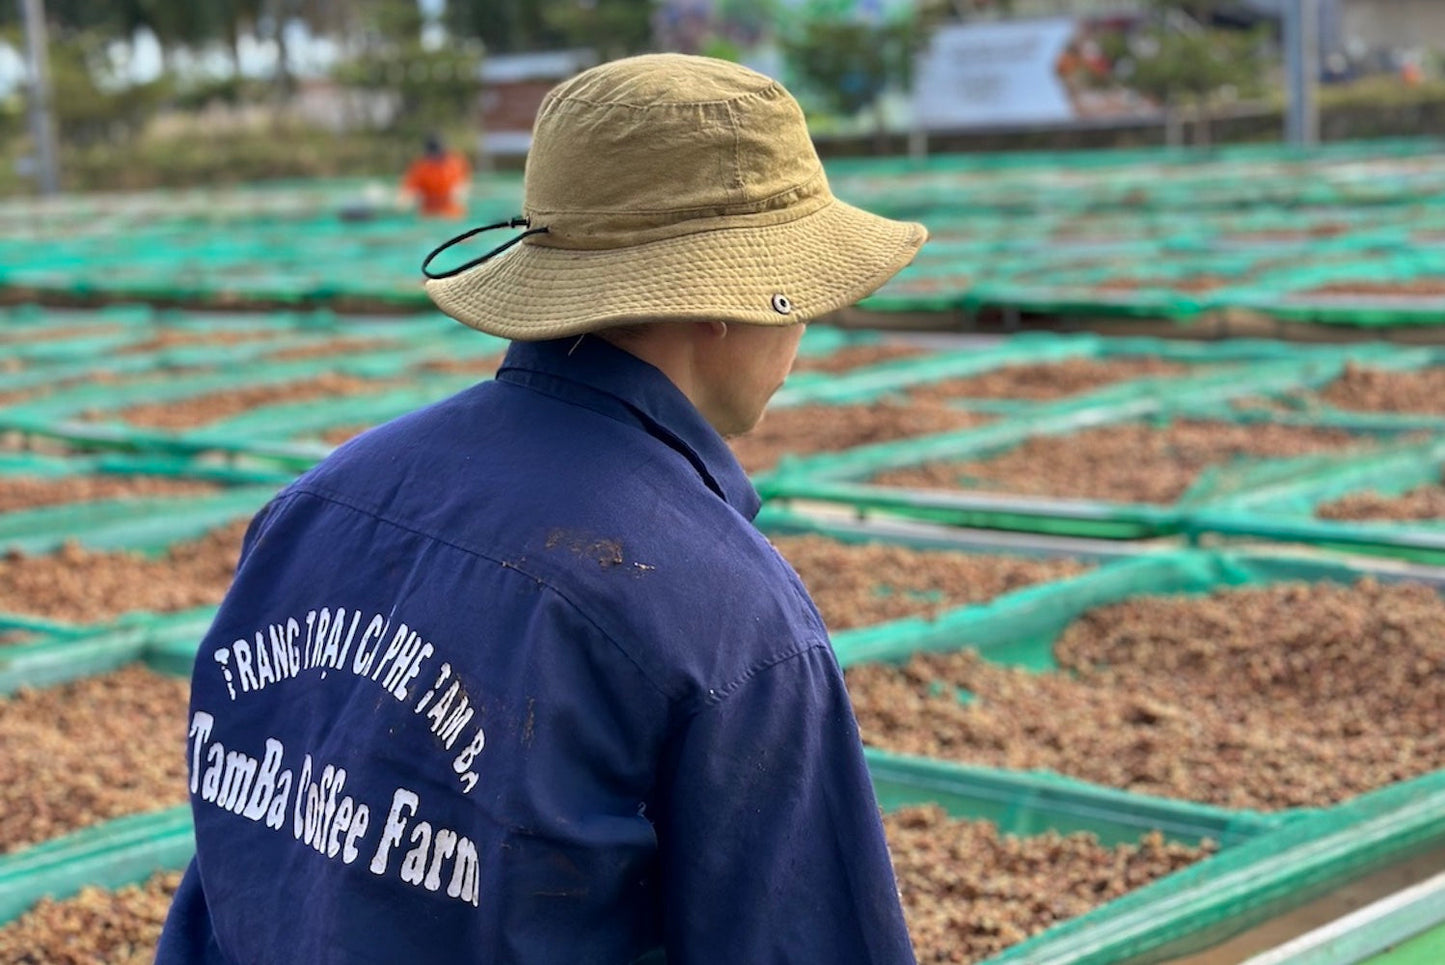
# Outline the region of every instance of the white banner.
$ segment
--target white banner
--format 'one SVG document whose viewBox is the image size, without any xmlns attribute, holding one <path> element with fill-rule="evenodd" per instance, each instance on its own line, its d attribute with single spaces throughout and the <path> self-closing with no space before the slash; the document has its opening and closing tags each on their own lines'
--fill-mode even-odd
<svg viewBox="0 0 1445 965">
<path fill-rule="evenodd" d="M 1072 19 L 1057 19 L 941 25 L 933 34 L 928 50 L 921 55 L 916 69 L 913 105 L 915 122 L 926 130 L 1070 121 L 1078 115 L 1066 85 L 1061 78 L 1059 66 L 1080 24 Z"/>
</svg>

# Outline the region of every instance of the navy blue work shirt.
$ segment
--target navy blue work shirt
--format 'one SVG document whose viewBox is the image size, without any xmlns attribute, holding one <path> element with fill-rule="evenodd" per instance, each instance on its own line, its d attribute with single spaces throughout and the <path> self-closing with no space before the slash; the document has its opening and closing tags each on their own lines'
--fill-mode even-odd
<svg viewBox="0 0 1445 965">
<path fill-rule="evenodd" d="M 200 648 L 193 680 L 187 748 L 197 847 L 161 937 L 158 963 L 463 962 L 620 965 L 639 960 L 686 963 L 901 963 L 914 961 L 854 718 L 822 621 L 796 574 L 752 524 L 759 498 L 725 443 L 662 372 L 596 337 L 512 345 L 496 378 L 357 437 L 286 489 L 251 523 L 234 583 Z"/>
</svg>

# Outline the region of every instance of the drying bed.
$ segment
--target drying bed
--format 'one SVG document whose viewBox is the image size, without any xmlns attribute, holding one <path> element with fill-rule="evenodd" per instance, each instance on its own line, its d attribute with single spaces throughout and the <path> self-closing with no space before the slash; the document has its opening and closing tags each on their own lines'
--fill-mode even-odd
<svg viewBox="0 0 1445 965">
<path fill-rule="evenodd" d="M 1076 357 L 1053 362 L 1024 362 L 999 368 L 970 377 L 931 383 L 906 392 L 906 398 L 913 402 L 937 401 L 941 402 L 976 399 L 1019 400 L 1028 402 L 1053 401 L 1123 382 L 1145 379 L 1178 378 L 1208 369 L 1209 363 L 1194 366 L 1153 355 L 1117 356 L 1096 358 Z"/>
<path fill-rule="evenodd" d="M 1060 436 L 1033 435 L 1009 450 L 972 459 L 930 462 L 881 472 L 867 480 L 872 485 L 921 489 L 965 490 L 1054 498 L 1168 505 L 1189 497 L 1199 486 L 1201 475 L 1213 468 L 1261 458 L 1287 458 L 1357 446 L 1361 439 L 1339 429 L 1179 419 L 1165 422 L 1135 422 L 1082 429 Z"/>
<path fill-rule="evenodd" d="M 1445 786 L 1436 772 L 1322 808 L 1288 808 L 1277 814 L 1114 790 L 1054 774 L 954 765 L 868 751 L 881 802 L 891 813 L 912 805 L 935 804 L 968 823 L 948 826 L 968 842 L 992 842 L 996 833 L 1025 836 L 992 852 L 977 843 L 952 867 L 923 856 L 930 873 L 915 872 L 906 842 L 900 867 L 915 895 L 956 886 L 942 911 L 924 901 L 914 913 L 915 937 L 925 949 L 930 941 L 958 945 L 960 933 L 934 940 L 935 928 L 982 926 L 977 961 L 1116 962 L 1196 949 L 1287 908 L 1368 868 L 1386 863 L 1445 835 L 1436 818 Z M 987 657 L 1031 666 L 1048 661 L 1053 639 L 1074 617 L 1091 608 L 1161 593 L 1210 591 L 1223 585 L 1252 587 L 1292 582 L 1353 581 L 1360 573 L 1347 567 L 1221 554 L 1183 553 L 1118 562 L 1071 579 L 1034 586 L 925 618 L 897 620 L 839 632 L 836 647 L 850 675 L 858 664 L 903 659 L 916 651 L 946 651 L 971 642 Z M 114 887 L 143 880 L 160 868 L 179 868 L 189 853 L 189 826 L 183 808 L 128 818 L 26 849 L 0 862 L 0 918 L 13 918 L 45 893 L 72 894 L 84 883 Z M 1100 880 L 1109 899 L 1090 911 L 1064 896 L 1029 909 L 1031 925 L 1015 919 L 1016 908 L 967 923 L 946 909 L 949 900 L 968 901 L 970 873 L 982 873 L 1004 892 L 1030 874 L 1027 865 L 1000 867 L 988 855 L 1061 854 L 1061 850 L 1091 854 L 1098 867 L 1082 867 L 1080 880 Z M 196 635 L 155 635 L 143 647 L 147 660 L 192 653 Z M 896 832 L 911 824 L 942 822 L 932 810 L 889 818 Z M 1093 834 L 1097 843 L 1061 838 L 1077 832 Z M 982 872 L 969 866 L 982 850 Z M 173 670 L 184 670 L 185 660 L 171 660 Z M 1149 883 L 1154 873 L 1178 868 Z M 992 953 L 1016 938 L 1023 942 Z M 997 832 L 976 824 L 993 821 Z M 1037 926 L 1047 930 L 1023 939 Z M 111 826 L 115 835 L 95 834 Z"/>
<path fill-rule="evenodd" d="M 844 346 L 828 354 L 800 353 L 792 370 L 794 375 L 813 374 L 836 375 L 856 369 L 869 367 L 883 363 L 915 358 L 927 354 L 928 350 L 920 345 L 897 342 L 877 341 Z"/>
<path fill-rule="evenodd" d="M 1316 377 L 1261 397 L 1247 397 L 1236 400 L 1233 407 L 1241 411 L 1267 411 L 1278 416 L 1316 424 L 1365 425 L 1411 428 L 1437 429 L 1445 418 L 1445 356 L 1437 349 L 1418 349 L 1347 362 L 1342 371 L 1328 378 Z"/>
<path fill-rule="evenodd" d="M 924 762 L 893 761 L 873 763 L 875 785 L 888 816 L 914 937 L 923 956 L 938 947 L 953 956 L 968 942 L 973 955 L 956 960 L 1001 963 L 1154 961 L 1206 947 L 1250 924 L 1281 913 L 1309 896 L 1440 837 L 1428 811 L 1439 806 L 1440 789 L 1401 788 L 1290 821 L 1078 789 L 1039 779 L 1024 783 L 1007 774 L 973 774 Z M 86 886 L 117 888 L 154 879 L 157 871 L 180 869 L 192 851 L 187 807 L 123 818 L 0 859 L 0 921 L 13 921 L 47 894 L 67 899 Z M 1014 901 L 1035 868 L 1028 857 L 1043 854 L 1054 862 L 1065 850 L 1075 856 L 1068 878 L 1111 899 L 1069 919 L 1092 902 L 1065 894 L 1044 902 Z M 907 826 L 926 822 L 974 846 L 940 856 L 937 832 L 917 851 L 911 849 Z M 997 913 L 973 918 L 955 910 L 976 904 L 972 884 L 996 889 Z M 1046 929 L 996 954 L 989 953 L 1037 928 Z M 1140 831 L 1141 823 L 1170 826 L 1170 831 Z"/>
<path fill-rule="evenodd" d="M 207 427 L 236 415 L 279 404 L 312 403 L 323 398 L 330 400 L 352 396 L 374 394 L 404 384 L 399 380 L 372 380 L 335 372 L 324 371 L 289 382 L 228 388 L 174 401 L 136 402 L 108 415 L 126 425 L 144 428 L 182 431 Z M 81 413 L 81 419 L 98 421 L 107 414 L 88 408 Z"/>
<path fill-rule="evenodd" d="M 1039 403 L 1083 404 L 1097 397 L 1109 399 L 1148 393 L 1164 384 L 1183 384 L 1184 389 L 1218 384 L 1222 377 L 1244 373 L 1252 366 L 1267 363 L 1327 366 L 1336 358 L 1371 358 L 1394 351 L 1381 344 L 1346 347 L 1296 345 L 1264 339 L 1233 339 L 1216 343 L 1176 341 L 1144 337 L 1112 337 L 1083 333 L 1061 334 L 1031 331 L 986 344 L 939 350 L 926 356 L 891 361 L 827 378 L 793 377 L 773 399 L 772 409 L 804 404 L 869 404 L 883 399 L 945 402 L 958 407 L 1006 414 L 1027 413 L 1043 407 Z"/>
<path fill-rule="evenodd" d="M 1360 794 L 1445 768 L 1439 688 L 1445 687 L 1445 602 L 1440 597 L 1445 575 L 1427 570 L 1417 577 L 1323 561 L 1199 552 L 1142 555 L 1071 579 L 1032 587 L 928 623 L 876 627 L 837 636 L 836 644 L 857 707 L 865 743 L 908 754 L 1019 769 L 1042 769 L 1125 790 L 1261 811 L 1327 807 Z"/>
<path fill-rule="evenodd" d="M 12 664 L 37 657 L 47 648 L 29 637 L 34 632 L 53 633 L 63 651 L 88 629 L 135 625 L 156 616 L 202 610 L 218 605 L 232 579 L 240 545 L 250 519 L 275 493 L 281 483 L 231 484 L 216 491 L 190 495 L 102 499 L 0 513 L 0 630 Z M 830 624 L 839 629 L 906 618 L 925 619 L 1031 584 L 1078 573 L 1089 564 L 1070 557 L 1068 549 L 1014 550 L 902 542 L 846 531 L 838 532 L 771 510 L 759 518 L 816 591 Z M 88 478 L 84 472 L 60 472 L 104 463 L 114 469 L 137 464 L 111 456 L 94 459 L 26 457 L 20 462 L 53 470 L 62 478 Z"/>
<path fill-rule="evenodd" d="M 894 752 L 1021 770 L 1048 770 L 1124 790 L 1257 810 L 1329 806 L 1352 796 L 1445 768 L 1445 739 L 1439 707 L 1445 706 L 1445 602 L 1433 587 L 1408 583 L 1384 585 L 1367 580 L 1348 586 L 1296 583 L 1220 588 L 1207 595 L 1143 596 L 1092 608 L 1063 630 L 1051 648 L 1054 672 L 1036 673 L 991 663 L 972 650 L 915 654 L 904 665 L 870 664 L 849 670 L 849 685 L 865 743 Z"/>
<path fill-rule="evenodd" d="M 765 478 L 784 469 L 784 463 L 894 441 L 906 446 L 909 440 L 973 428 L 1008 416 L 1066 415 L 1097 407 L 1147 408 L 1193 392 L 1226 394 L 1257 365 L 1264 365 L 1266 383 L 1282 368 L 1293 372 L 1296 366 L 1329 366 L 1342 353 L 1334 349 L 1296 349 L 1260 339 L 1217 345 L 1188 344 L 1148 338 L 1104 338 L 1096 336 L 1031 333 L 986 346 L 941 350 L 926 356 L 892 360 L 824 379 L 792 378 L 777 395 L 757 428 L 731 442 L 746 470 Z M 1354 350 L 1367 357 L 1380 349 L 1371 347 Z"/>
<path fill-rule="evenodd" d="M 1355 325 L 1431 325 L 1439 320 L 1442 295 L 1438 287 L 1445 213 L 1432 193 L 1443 168 L 1425 143 L 1360 145 L 1299 155 L 1222 152 L 1193 156 L 1167 151 L 1010 156 L 1006 158 L 936 157 L 925 161 L 835 162 L 837 189 L 887 214 L 926 221 L 932 238 L 915 262 L 862 305 L 877 311 L 1023 312 L 1098 317 L 1230 321 L 1235 315 Z"/>
<path fill-rule="evenodd" d="M 1323 146 L 1303 154 L 1279 146 L 1217 149 L 1203 154 L 1169 149 L 829 161 L 830 181 L 841 198 L 886 215 L 925 221 L 932 237 L 917 260 L 862 304 L 876 311 L 1006 311 L 1193 320 L 1243 315 L 1354 325 L 1434 325 L 1445 299 L 1438 286 L 1445 252 L 1445 205 L 1439 204 L 1445 173 L 1437 142 L 1422 140 Z M 219 305 L 300 304 L 425 307 L 420 261 L 444 236 L 436 223 L 377 209 L 356 197 L 357 183 L 292 184 L 274 201 L 261 202 L 263 191 L 219 192 L 208 209 L 196 193 L 174 203 L 165 193 L 61 203 L 52 209 L 18 201 L 0 207 L 0 289 L 71 298 L 150 298 Z M 486 224 L 516 214 L 522 187 L 514 175 L 478 176 L 468 218 Z"/>
<path fill-rule="evenodd" d="M 1105 846 L 1087 832 L 1060 833 L 1052 830 L 1036 836 L 1004 835 L 990 822 L 953 818 L 938 804 L 910 806 L 884 815 L 884 826 L 912 942 L 919 962 L 980 962 L 1060 922 L 1071 919 L 1204 858 L 1216 849 L 1213 841 L 1190 845 L 1166 841 L 1158 831 L 1144 835 L 1138 842 Z"/>
<path fill-rule="evenodd" d="M 776 542 L 799 568 L 820 578 L 828 570 L 836 581 L 821 588 L 820 602 L 832 621 L 844 624 L 889 622 L 906 615 L 921 620 L 962 607 L 968 601 L 1004 595 L 1019 585 L 1084 569 L 1078 561 L 967 553 L 948 549 L 948 540 L 939 535 L 937 545 L 883 546 L 854 533 L 853 538 L 825 536 L 808 521 L 768 512 L 762 522 L 777 530 Z M 30 646 L 16 663 L 23 665 L 40 657 L 56 657 L 64 647 L 85 655 L 77 662 L 94 668 L 124 652 L 175 672 L 183 671 L 194 648 L 194 638 L 161 625 L 145 636 L 112 632 L 109 643 L 68 640 L 47 646 Z M 119 670 L 86 676 L 45 690 L 22 689 L 10 700 L 15 706 L 41 695 L 57 703 L 95 706 L 100 713 L 108 713 L 103 702 L 70 691 L 120 686 L 143 692 L 158 683 L 180 687 L 182 692 L 159 703 L 172 708 L 184 706 L 183 685 L 130 664 Z M 1080 839 L 1068 841 L 1067 846 L 1098 866 L 1092 874 L 1103 880 L 1112 868 L 1103 846 Z M 162 787 L 139 788 L 150 767 L 132 765 L 132 785 L 163 805 L 168 798 Z M 154 735 L 165 732 L 158 722 L 125 724 Z M 18 857 L 24 860 L 66 843 L 53 841 Z M 161 780 L 182 789 L 185 773 L 161 775 Z M 71 830 L 64 821 L 53 817 L 47 827 L 52 830 Z M 184 757 L 165 747 L 157 749 L 162 760 Z M 110 900 L 89 892 L 81 901 L 106 903 Z M 1056 907 L 1079 908 L 1077 900 L 1061 898 Z M 70 838 L 84 843 L 87 833 L 77 826 Z M 0 898 L 5 895 L 4 867 L 0 862 Z M 87 875 L 93 880 L 95 869 L 77 859 Z M 49 881 L 66 869 L 51 867 Z M 82 722 L 76 729 L 102 733 L 101 728 L 85 728 Z M 37 739 L 30 743 L 44 750 L 45 742 Z M 193 618 L 189 629 L 198 630 L 201 625 Z M 118 904 L 112 914 L 127 915 Z M 1051 837 L 1039 846 L 1054 847 Z M 43 754 L 45 760 L 55 760 L 59 755 Z M 165 814 L 155 817 L 159 821 L 171 820 Z M 56 913 L 47 906 L 42 915 Z M 1008 860 L 1000 851 L 999 862 Z"/>
<path fill-rule="evenodd" d="M 1166 841 L 1157 833 L 1143 836 L 1138 842 L 1105 846 L 1088 832 L 1048 832 L 1032 836 L 1004 835 L 992 822 L 953 818 L 936 805 L 917 805 L 886 815 L 884 820 L 910 933 L 920 962 L 976 962 L 1056 923 L 1094 908 L 1200 859 L 1214 850 L 1212 842 L 1195 845 Z M 70 954 L 94 955 L 108 962 L 149 962 L 181 873 L 159 871 L 144 882 L 108 890 L 89 885 L 63 901 L 46 898 L 0 929 L 0 954 L 13 949 L 17 962 L 50 961 L 44 956 L 62 947 Z"/>
<path fill-rule="evenodd" d="M 172 502 L 146 518 L 126 518 L 121 534 L 65 528 L 34 534 L 28 544 L 41 549 L 31 552 L 13 549 L 0 560 L 0 612 L 24 626 L 52 629 L 99 627 L 218 605 L 230 583 L 250 515 L 260 508 L 260 499 L 222 504 Z M 1066 550 L 1006 551 L 950 546 L 945 538 L 932 544 L 871 536 L 866 532 L 834 530 L 785 513 L 769 512 L 760 517 L 761 524 L 812 590 L 828 625 L 836 631 L 906 619 L 928 619 L 1033 585 L 1086 571 L 1093 563 L 1068 556 Z M 45 649 L 31 644 L 28 652 Z"/>
<path fill-rule="evenodd" d="M 216 202 L 207 208 L 195 200 L 172 212 L 167 192 L 147 192 L 128 198 L 91 200 L 89 205 L 113 208 L 115 215 L 83 219 L 75 215 L 75 204 L 58 205 L 42 219 L 26 221 L 21 205 L 0 209 L 0 223 L 11 210 L 15 227 L 0 245 L 0 285 L 20 293 L 92 298 L 138 298 L 222 306 L 248 305 L 353 304 L 418 308 L 428 306 L 419 266 L 424 256 L 450 233 L 433 220 L 377 208 L 356 194 L 359 184 L 318 182 L 283 191 L 275 201 L 262 201 L 263 189 L 215 192 Z M 480 178 L 469 200 L 470 216 L 485 224 L 515 215 L 520 185 L 514 177 L 497 175 Z"/>
<path fill-rule="evenodd" d="M 1026 785 L 1009 787 L 1007 775 L 987 782 L 953 774 L 940 780 L 929 772 L 896 765 L 878 778 L 880 796 L 893 813 L 886 817 L 915 941 L 922 951 L 957 944 L 968 932 L 973 961 L 1056 921 L 1107 901 L 1212 852 L 1220 841 L 1231 847 L 1273 829 L 1274 823 L 1243 816 L 1236 819 L 1198 809 L 1171 821 L 1168 811 L 1141 806 L 1131 810 L 1080 795 L 1039 795 Z M 188 808 L 180 807 L 118 819 L 0 858 L 0 923 L 0 943 L 31 934 L 56 912 L 49 904 L 33 907 L 46 894 L 98 910 L 94 923 L 132 935 L 137 927 L 154 929 L 153 904 L 132 892 L 117 901 L 84 887 L 118 889 L 147 880 L 153 900 L 174 887 L 174 877 L 157 876 L 158 871 L 179 869 L 191 852 Z M 1021 883 L 1042 855 L 1055 859 L 1070 856 L 1069 875 L 1054 875 L 1054 892 L 1043 901 L 1020 900 Z M 992 914 L 965 926 L 950 905 L 976 904 L 957 889 L 972 882 L 991 889 Z M 1167 834 L 1137 830 L 1137 821 L 1155 819 L 1184 828 Z M 947 866 L 936 864 L 937 847 L 953 841 Z M 1007 818 L 994 816 L 999 793 L 1009 802 Z M 924 840 L 922 823 L 934 829 Z"/>
<path fill-rule="evenodd" d="M 127 745 L 132 753 L 151 755 L 124 763 L 129 796 L 115 795 L 114 810 L 82 798 L 61 778 L 86 771 L 68 766 L 69 755 L 90 753 L 85 740 L 109 740 L 116 728 L 159 738 L 169 732 L 156 717 L 185 705 L 185 689 L 179 678 L 157 676 L 146 665 L 182 675 L 187 671 L 211 610 L 196 603 L 213 603 L 227 587 L 244 519 L 200 539 L 173 544 L 157 564 L 185 555 L 189 585 L 176 572 L 159 575 L 142 569 L 151 561 L 136 554 L 88 554 L 67 542 L 58 557 L 76 584 L 89 588 L 87 595 L 64 594 L 67 584 L 41 577 L 55 591 L 43 608 L 37 594 L 16 592 L 17 602 L 74 626 L 87 621 L 98 624 L 91 632 L 67 631 L 11 645 L 0 681 L 12 696 L 0 705 L 0 728 L 25 735 L 4 745 L 29 749 L 23 761 L 11 761 L 12 792 L 35 797 L 35 786 L 55 789 L 53 797 L 30 809 L 30 822 L 14 822 L 14 840 L 0 843 L 0 849 L 12 850 L 153 800 L 163 805 L 170 799 L 157 782 L 179 785 L 184 777 L 156 762 L 184 763 L 164 741 L 149 749 L 140 740 Z M 842 629 L 913 619 L 929 620 L 980 600 L 1002 597 L 1022 586 L 1085 570 L 1087 563 L 1035 554 L 984 554 L 952 549 L 941 538 L 936 545 L 883 544 L 855 534 L 830 535 L 802 520 L 767 513 L 763 521 L 778 530 L 774 540 L 800 570 L 819 583 L 818 599 L 828 621 Z M 135 579 L 127 592 L 109 593 L 104 565 L 90 566 L 94 558 Z M 56 814 L 68 804 L 85 805 L 84 812 L 70 820 Z M 65 774 L 46 777 L 26 770 L 58 766 Z M 111 721 L 107 728 L 79 718 L 87 713 Z M 88 789 L 117 784 L 88 777 Z M 193 590 L 201 596 L 182 600 L 177 595 Z M 216 565 L 202 566 L 201 553 Z"/>
<path fill-rule="evenodd" d="M 904 634 L 888 628 L 841 635 L 837 647 L 859 706 L 864 739 L 927 706 L 933 708 L 920 750 L 966 757 L 975 764 L 923 763 L 925 758 L 869 750 L 875 775 L 897 765 L 935 768 L 935 775 L 998 773 L 980 765 L 1004 763 L 1016 774 L 1058 773 L 1062 753 L 1087 767 L 1129 776 L 1122 798 L 1143 806 L 1175 779 L 1174 793 L 1216 799 L 1220 813 L 1284 819 L 1278 827 L 1160 883 L 1155 891 L 1172 896 L 1150 911 L 1144 890 L 1005 952 L 999 962 L 1158 960 L 1202 948 L 1383 864 L 1445 838 L 1436 816 L 1445 794 L 1437 687 L 1445 686 L 1445 660 L 1438 648 L 1445 623 L 1441 573 L 1412 578 L 1391 568 L 1376 572 L 1328 562 L 1212 553 L 1179 553 L 1135 558 L 1074 579 L 1031 589 Z M 1160 697 L 1181 680 L 1209 692 L 1206 703 L 1222 701 L 1230 690 L 1248 690 L 1267 716 L 1293 706 L 1310 735 L 1255 717 L 1252 736 L 1215 728 L 1211 714 Z M 1215 756 L 1190 757 L 1180 744 L 1212 730 L 1225 737 Z M 1115 688 L 1115 699 L 1099 719 L 1078 711 L 1101 690 Z M 1280 755 L 1240 791 L 1240 765 Z M 1056 677 L 1058 682 L 1035 691 L 1049 711 L 1018 702 L 1030 684 Z M 1093 686 L 1071 688 L 1059 666 L 1071 667 Z M 1132 663 L 1154 664 L 1153 680 L 1123 670 Z M 859 685 L 903 681 L 903 685 L 859 694 Z M 952 677 L 942 670 L 951 660 L 973 676 Z M 1313 766 L 1287 765 L 1304 748 Z M 1077 784 L 1079 778 L 1055 777 L 1055 786 Z M 1401 753 L 1423 755 L 1408 765 Z M 977 654 L 955 659 L 962 647 Z"/>
<path fill-rule="evenodd" d="M 181 678 L 159 674 L 137 664 L 41 689 L 23 688 L 0 700 L 0 769 L 7 777 L 0 791 L 9 819 L 0 838 L 0 853 L 7 854 L 116 817 L 185 804 L 186 796 L 185 731 L 189 684 Z"/>
<path fill-rule="evenodd" d="M 210 530 L 251 517 L 281 487 L 283 480 L 221 486 L 212 491 L 158 495 L 109 495 L 110 473 L 99 478 L 106 483 L 107 497 L 90 501 L 57 503 L 0 513 L 0 551 L 13 560 L 42 557 L 57 552 L 68 543 L 85 550 L 131 550 L 155 557 L 175 543 L 196 538 Z M 0 488 L 15 481 L 12 495 L 48 498 L 59 496 L 55 489 L 44 485 L 30 486 L 32 479 L 7 480 L 0 475 Z M 90 475 L 77 475 L 69 483 L 59 482 L 72 495 L 74 487 L 91 488 Z M 215 478 L 203 475 L 182 480 L 203 484 L 215 483 Z M 126 487 L 135 477 L 118 473 L 119 486 Z M 142 475 L 143 485 L 148 489 L 154 476 Z"/>
<path fill-rule="evenodd" d="M 728 443 L 744 469 L 752 476 L 772 472 L 785 460 L 822 453 L 842 451 L 860 446 L 973 427 L 993 420 L 994 416 L 938 403 L 927 404 L 885 399 L 867 404 L 799 405 L 772 408 L 766 411 L 761 422 L 746 434 L 728 439 Z"/>
<path fill-rule="evenodd" d="M 325 312 L 228 317 L 211 314 L 136 309 L 57 313 L 32 307 L 9 312 L 17 340 L 25 332 L 47 333 L 46 323 L 68 318 L 85 337 L 78 342 L 61 337 L 42 342 L 51 355 L 32 357 L 11 373 L 0 373 L 0 431 L 9 447 L 49 440 L 56 449 L 116 448 L 177 454 L 217 452 L 255 459 L 294 471 L 308 467 L 334 446 L 368 427 L 416 409 L 492 376 L 501 363 L 506 342 L 471 330 L 435 314 L 405 319 L 348 319 Z M 829 379 L 841 373 L 932 354 L 927 348 L 872 333 L 814 326 L 800 347 L 798 380 Z M 91 333 L 103 328 L 107 335 L 98 342 Z"/>
<path fill-rule="evenodd" d="M 215 492 L 196 495 L 101 499 L 96 501 L 43 506 L 0 514 L 0 629 L 54 634 L 53 646 L 68 645 L 91 631 L 152 619 L 158 615 L 212 608 L 220 601 L 233 576 L 241 542 L 250 519 L 278 489 L 280 482 L 227 485 Z M 21 654 L 42 653 L 52 644 L 21 635 L 6 642 L 6 665 L 0 668 L 0 679 L 23 670 Z M 127 462 L 113 457 L 100 457 L 114 468 Z M 46 460 L 46 466 L 74 460 Z"/>
<path fill-rule="evenodd" d="M 1386 495 L 1374 489 L 1353 493 L 1317 505 L 1315 514 L 1318 519 L 1352 521 L 1432 521 L 1445 520 L 1445 489 L 1440 480 L 1428 483 L 1423 483 L 1399 494 Z"/>
<path fill-rule="evenodd" d="M 180 884 L 180 871 L 159 872 L 146 881 L 108 890 L 90 884 L 62 902 L 46 897 L 20 917 L 0 927 L 0 959 L 15 965 L 49 965 L 66 962 L 104 962 L 108 965 L 153 965 L 156 947 L 172 897 Z"/>
<path fill-rule="evenodd" d="M 276 472 L 254 472 L 172 458 L 113 454 L 95 455 L 53 454 L 0 450 L 0 518 L 9 518 L 43 508 L 95 502 L 121 501 L 138 506 L 149 500 L 220 493 L 230 488 L 284 481 L 290 477 Z"/>
<path fill-rule="evenodd" d="M 771 536 L 773 544 L 804 580 L 831 634 L 903 619 L 933 619 L 949 611 L 993 599 L 1025 586 L 1057 580 L 1085 571 L 1088 564 L 1068 557 L 1045 558 L 908 545 L 898 541 L 842 539 L 833 534 L 801 532 Z"/>
<path fill-rule="evenodd" d="M 68 540 L 53 552 L 33 555 L 13 549 L 0 562 L 0 611 L 71 624 L 104 623 L 130 613 L 168 613 L 219 603 L 232 579 L 248 519 L 239 519 L 196 537 L 177 541 L 150 554 L 137 549 L 96 550 Z"/>
<path fill-rule="evenodd" d="M 39 507 L 119 499 L 134 500 L 164 497 L 190 496 L 213 493 L 220 489 L 220 484 L 211 480 L 145 475 L 131 476 L 115 475 L 73 475 L 58 477 L 21 476 L 0 479 L 0 515 Z"/>
<path fill-rule="evenodd" d="M 436 361 L 474 354 L 493 360 L 500 349 L 499 341 L 477 333 L 474 338 L 446 337 L 426 340 L 424 323 L 418 322 L 417 337 L 404 347 L 390 345 L 369 351 L 318 355 L 313 353 L 279 359 L 234 359 L 212 366 L 158 366 L 117 379 L 97 379 L 95 369 L 104 370 L 104 360 L 96 361 L 82 380 L 9 405 L 6 418 L 97 421 L 107 418 L 140 426 L 189 427 L 221 421 L 249 408 L 286 401 L 379 392 L 410 381 L 423 387 L 436 386 L 438 393 L 457 389 L 478 380 L 466 374 L 449 377 L 421 367 Z M 165 408 L 195 407 L 198 411 L 193 415 L 165 417 Z M 209 396 L 220 400 L 208 403 Z"/>
<path fill-rule="evenodd" d="M 863 512 L 880 511 L 965 525 L 1086 536 L 1132 538 L 1181 532 L 1190 511 L 1220 498 L 1298 474 L 1312 452 L 1349 452 L 1366 461 L 1384 444 L 1420 430 L 1411 425 L 1314 425 L 1264 412 L 1240 413 L 1223 404 L 1232 394 L 1247 394 L 1261 367 L 1215 384 L 1191 387 L 1181 381 L 1144 393 L 1049 406 L 993 424 L 787 461 L 758 482 L 766 498 L 841 504 Z M 1277 386 L 1296 376 L 1287 366 L 1268 368 Z"/>
<path fill-rule="evenodd" d="M 1435 565 L 1445 564 L 1445 444 L 1437 440 L 1389 447 L 1368 461 L 1324 459 L 1296 478 L 1230 496 L 1192 515 L 1187 525 L 1193 539 L 1230 538 L 1262 539 L 1386 556 Z"/>
</svg>

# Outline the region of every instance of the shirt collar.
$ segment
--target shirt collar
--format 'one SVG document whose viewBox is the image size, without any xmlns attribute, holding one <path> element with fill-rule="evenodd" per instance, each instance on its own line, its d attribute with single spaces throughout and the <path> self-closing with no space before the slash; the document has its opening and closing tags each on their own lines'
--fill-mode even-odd
<svg viewBox="0 0 1445 965">
<path fill-rule="evenodd" d="M 695 467 L 704 483 L 744 517 L 754 519 L 760 507 L 760 498 L 728 445 L 675 384 L 661 370 L 600 338 L 584 336 L 537 342 L 512 342 L 497 375 L 497 380 L 520 384 L 639 427 L 682 454 Z"/>
</svg>

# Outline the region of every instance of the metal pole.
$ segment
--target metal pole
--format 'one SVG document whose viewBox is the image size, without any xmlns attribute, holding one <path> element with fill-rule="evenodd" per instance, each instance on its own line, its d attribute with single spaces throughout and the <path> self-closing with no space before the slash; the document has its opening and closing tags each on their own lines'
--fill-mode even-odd
<svg viewBox="0 0 1445 965">
<path fill-rule="evenodd" d="M 21 12 L 25 27 L 27 51 L 28 97 L 30 127 L 35 144 L 37 175 L 40 191 L 44 195 L 55 194 L 59 189 L 54 121 L 52 111 L 43 0 L 20 0 Z"/>
<path fill-rule="evenodd" d="M 1318 75 L 1319 25 L 1317 0 L 1287 0 L 1285 5 L 1283 38 L 1285 51 L 1288 83 L 1288 102 L 1286 118 L 1286 140 L 1294 146 L 1307 147 L 1319 143 L 1318 114 L 1315 92 Z"/>
</svg>

